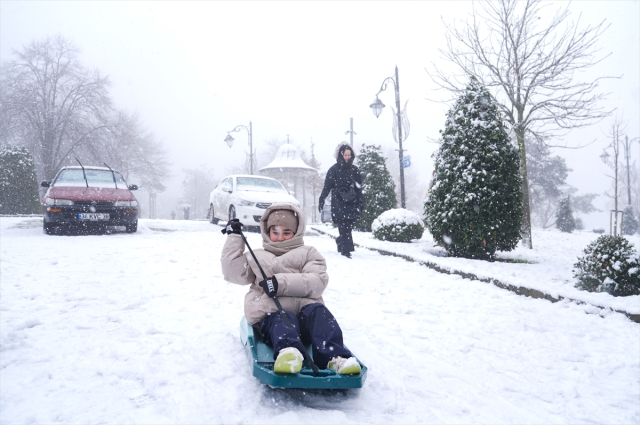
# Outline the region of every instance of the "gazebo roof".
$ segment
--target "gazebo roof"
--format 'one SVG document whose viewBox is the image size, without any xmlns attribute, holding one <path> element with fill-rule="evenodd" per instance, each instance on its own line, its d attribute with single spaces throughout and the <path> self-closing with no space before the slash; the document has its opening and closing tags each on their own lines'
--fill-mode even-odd
<svg viewBox="0 0 640 425">
<path fill-rule="evenodd" d="M 259 172 L 264 174 L 285 173 L 304 175 L 310 175 L 317 174 L 318 171 L 304 162 L 300 157 L 298 150 L 294 145 L 288 143 L 281 146 L 278 150 L 273 161 L 268 165 L 258 170 Z"/>
</svg>

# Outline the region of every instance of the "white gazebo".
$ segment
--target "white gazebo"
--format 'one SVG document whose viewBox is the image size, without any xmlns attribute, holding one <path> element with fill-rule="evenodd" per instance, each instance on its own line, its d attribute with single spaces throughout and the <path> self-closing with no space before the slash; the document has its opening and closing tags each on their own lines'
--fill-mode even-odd
<svg viewBox="0 0 640 425">
<path fill-rule="evenodd" d="M 318 174 L 318 170 L 308 165 L 302 160 L 296 147 L 292 144 L 286 143 L 279 148 L 273 161 L 268 165 L 258 170 L 260 173 L 276 179 L 285 185 L 289 190 L 292 184 L 294 195 L 301 202 L 303 211 L 307 214 L 306 207 L 306 178 Z M 302 187 L 302 192 L 301 197 L 298 188 Z"/>
</svg>

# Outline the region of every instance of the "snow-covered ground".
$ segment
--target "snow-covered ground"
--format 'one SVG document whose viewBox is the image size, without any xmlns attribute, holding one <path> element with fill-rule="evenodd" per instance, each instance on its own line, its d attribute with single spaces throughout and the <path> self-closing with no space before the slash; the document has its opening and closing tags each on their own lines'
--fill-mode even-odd
<svg viewBox="0 0 640 425">
<path fill-rule="evenodd" d="M 543 423 L 547 424 L 640 423 L 640 325 L 617 313 L 592 314 L 594 306 L 566 301 L 556 303 L 520 296 L 490 284 L 436 272 L 424 266 L 359 248 L 351 261 L 337 254 L 334 241 L 325 235 L 304 238 L 327 258 L 330 283 L 324 299 L 343 327 L 346 343 L 370 369 L 363 389 L 332 392 L 272 389 L 261 385 L 253 378 L 238 333 L 245 289 L 222 280 L 219 257 L 225 238 L 218 227 L 201 221 L 140 220 L 139 233 L 83 236 L 45 236 L 38 218 L 0 218 L 0 423 L 30 423 L 430 423 Z M 536 282 L 548 290 L 570 290 L 572 258 L 565 251 L 580 252 L 595 235 L 536 232 L 534 252 L 518 250 L 508 255 L 534 261 L 538 264 L 488 263 L 439 257 L 438 248 L 429 247 L 428 239 L 409 245 L 382 244 L 385 250 L 407 250 L 480 275 Z M 638 298 L 608 301 L 617 307 L 638 308 Z M 261 246 L 258 234 L 247 234 L 252 247 Z M 379 243 L 359 233 L 355 242 Z"/>
<path fill-rule="evenodd" d="M 406 243 L 380 241 L 374 238 L 371 233 L 361 232 L 353 232 L 354 242 L 364 247 L 369 247 L 408 256 L 416 260 L 431 264 L 451 272 L 471 273 L 479 278 L 494 278 L 507 285 L 538 290 L 556 299 L 567 298 L 599 307 L 591 310 L 595 313 L 606 314 L 608 310 L 620 311 L 635 315 L 640 315 L 640 296 L 614 297 L 606 293 L 592 293 L 575 288 L 576 281 L 573 277 L 573 266 L 580 256 L 584 255 L 583 250 L 600 236 L 590 231 L 577 231 L 571 234 L 561 232 L 555 229 L 543 230 L 534 229 L 532 238 L 533 242 L 533 249 L 528 249 L 519 244 L 516 249 L 510 252 L 498 252 L 497 257 L 501 260 L 510 260 L 515 262 L 496 261 L 491 262 L 451 257 L 447 257 L 445 249 L 436 245 L 429 232 L 425 231 L 421 239 L 410 244 Z M 335 236 L 339 234 L 337 228 L 324 224 L 310 227 Z M 640 237 L 636 235 L 626 237 L 638 250 L 640 246 Z"/>
</svg>

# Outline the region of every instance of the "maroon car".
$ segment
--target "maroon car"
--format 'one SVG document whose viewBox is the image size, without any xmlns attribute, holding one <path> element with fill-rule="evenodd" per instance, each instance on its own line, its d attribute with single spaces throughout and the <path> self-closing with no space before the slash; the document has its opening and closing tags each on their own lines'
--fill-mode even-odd
<svg viewBox="0 0 640 425">
<path fill-rule="evenodd" d="M 50 235 L 56 228 L 64 226 L 81 230 L 105 230 L 107 226 L 125 226 L 127 232 L 132 233 L 137 231 L 138 218 L 138 203 L 131 190 L 137 190 L 137 185 L 128 185 L 120 173 L 109 168 L 90 166 L 72 166 L 62 168 L 52 181 L 42 181 L 41 186 L 49 188 L 45 195 L 43 205 L 43 231 Z"/>
</svg>

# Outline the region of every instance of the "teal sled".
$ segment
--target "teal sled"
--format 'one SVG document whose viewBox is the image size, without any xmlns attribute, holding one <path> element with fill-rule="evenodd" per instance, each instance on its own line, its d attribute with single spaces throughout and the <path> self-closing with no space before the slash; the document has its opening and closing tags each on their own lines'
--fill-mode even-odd
<svg viewBox="0 0 640 425">
<path fill-rule="evenodd" d="M 240 337 L 252 367 L 252 374 L 262 383 L 272 387 L 285 388 L 314 389 L 346 389 L 361 388 L 366 380 L 367 367 L 358 360 L 362 369 L 359 375 L 341 375 L 330 369 L 320 369 L 317 377 L 305 359 L 301 371 L 296 374 L 277 374 L 273 371 L 274 361 L 272 348 L 264 343 L 259 333 L 254 332 L 253 327 L 247 323 L 246 319 L 243 315 L 240 325 Z M 312 356 L 311 345 L 306 347 L 310 356 Z"/>
</svg>

